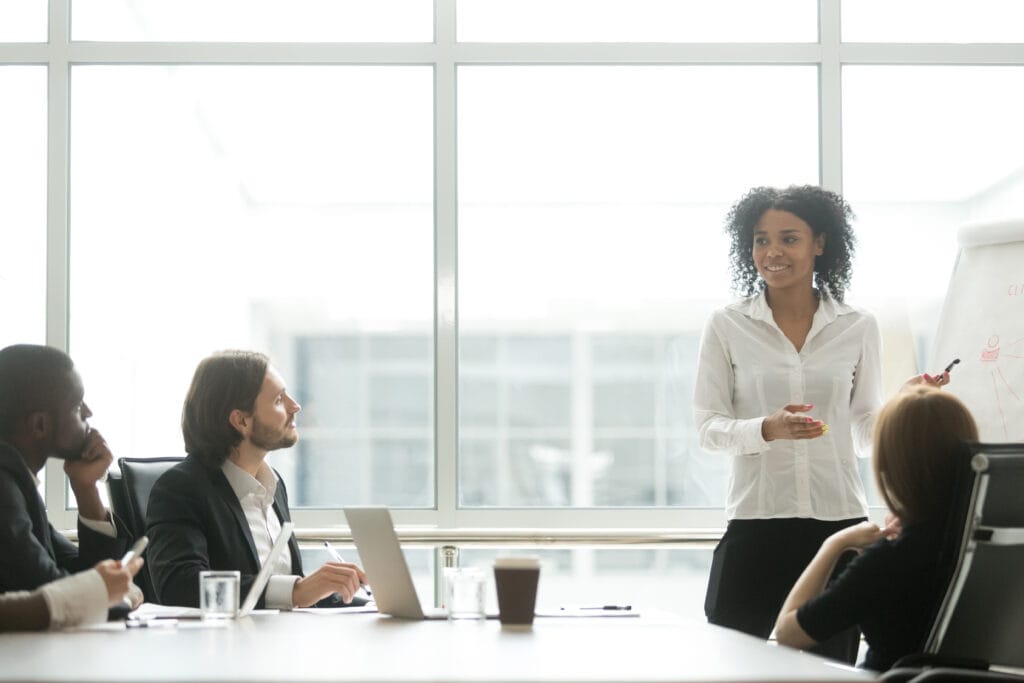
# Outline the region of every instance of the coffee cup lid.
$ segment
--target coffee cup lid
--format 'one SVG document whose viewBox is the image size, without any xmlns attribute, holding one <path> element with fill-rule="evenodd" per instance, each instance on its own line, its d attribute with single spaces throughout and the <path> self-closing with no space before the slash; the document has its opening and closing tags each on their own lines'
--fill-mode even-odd
<svg viewBox="0 0 1024 683">
<path fill-rule="evenodd" d="M 494 560 L 494 568 L 505 569 L 532 569 L 539 568 L 540 564 L 538 556 L 512 556 L 510 557 L 499 557 Z"/>
</svg>

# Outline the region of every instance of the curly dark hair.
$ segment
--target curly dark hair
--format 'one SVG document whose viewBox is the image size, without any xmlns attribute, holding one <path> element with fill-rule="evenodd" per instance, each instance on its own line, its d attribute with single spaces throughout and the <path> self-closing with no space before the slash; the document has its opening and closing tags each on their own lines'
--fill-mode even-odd
<svg viewBox="0 0 1024 683">
<path fill-rule="evenodd" d="M 826 237 L 823 255 L 815 258 L 814 273 L 815 285 L 841 303 L 852 276 L 852 262 L 856 241 L 850 223 L 854 217 L 852 210 L 840 195 L 817 186 L 803 185 L 781 189 L 769 187 L 755 187 L 734 204 L 727 215 L 725 229 L 731 238 L 730 257 L 733 289 L 743 296 L 751 296 L 765 287 L 758 273 L 752 257 L 753 233 L 756 225 L 766 211 L 773 209 L 792 213 L 808 224 L 815 236 L 825 233 Z"/>
</svg>

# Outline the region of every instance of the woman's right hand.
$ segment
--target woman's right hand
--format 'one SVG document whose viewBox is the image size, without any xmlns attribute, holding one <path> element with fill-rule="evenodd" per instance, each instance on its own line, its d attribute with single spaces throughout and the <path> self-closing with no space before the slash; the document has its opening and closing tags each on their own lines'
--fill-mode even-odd
<svg viewBox="0 0 1024 683">
<path fill-rule="evenodd" d="M 781 440 L 811 439 L 821 437 L 827 430 L 826 425 L 820 420 L 804 415 L 798 415 L 813 408 L 813 404 L 789 404 L 763 419 L 761 429 L 763 438 L 767 441 Z"/>
<path fill-rule="evenodd" d="M 119 561 L 111 560 L 106 560 L 97 564 L 95 568 L 105 583 L 108 596 L 108 606 L 112 607 L 121 603 L 132 587 L 132 580 L 142 566 L 144 560 L 140 557 L 136 557 L 123 567 Z"/>
</svg>

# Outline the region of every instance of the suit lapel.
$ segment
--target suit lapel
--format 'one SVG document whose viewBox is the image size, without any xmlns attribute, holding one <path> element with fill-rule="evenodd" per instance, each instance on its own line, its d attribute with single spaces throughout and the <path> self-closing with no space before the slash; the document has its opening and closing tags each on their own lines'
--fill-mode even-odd
<svg viewBox="0 0 1024 683">
<path fill-rule="evenodd" d="M 235 493 L 223 472 L 213 469 L 213 478 L 214 488 L 223 499 L 231 511 L 247 545 L 254 566 L 258 569 L 261 565 L 252 534 L 247 520 Z"/>
<path fill-rule="evenodd" d="M 44 501 L 37 488 L 31 472 L 19 452 L 15 448 L 0 439 L 0 466 L 11 474 L 16 484 L 25 497 L 26 505 L 32 524 L 32 533 L 38 541 L 47 551 L 51 559 L 57 560 L 55 551 L 51 537 L 52 528 L 49 523 Z"/>
</svg>

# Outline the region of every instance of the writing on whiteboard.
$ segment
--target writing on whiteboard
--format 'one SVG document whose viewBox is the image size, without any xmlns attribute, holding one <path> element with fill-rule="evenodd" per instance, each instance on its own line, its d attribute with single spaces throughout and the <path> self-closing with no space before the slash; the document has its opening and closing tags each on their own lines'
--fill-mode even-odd
<svg viewBox="0 0 1024 683">
<path fill-rule="evenodd" d="M 1023 387 L 1015 389 L 1008 380 L 1001 361 L 1000 338 L 998 334 L 992 334 L 988 339 L 980 354 L 980 361 L 989 365 L 988 370 L 991 380 L 996 417 L 1002 426 L 1003 437 L 1009 439 L 1010 430 L 1007 420 L 1007 414 L 1014 415 L 1024 403 L 1022 399 Z M 1009 359 L 1005 362 L 1024 362 L 1024 336 L 1007 346 L 1007 352 L 1002 354 L 1002 359 Z"/>
<path fill-rule="evenodd" d="M 941 368 L 952 358 L 959 357 L 963 361 L 952 374 L 952 382 L 944 389 L 958 396 L 972 412 L 978 425 L 980 439 L 987 442 L 1024 441 L 1024 265 L 1024 217 L 1015 220 L 965 226 L 958 233 L 958 254 L 947 292 L 928 367 Z"/>
</svg>

